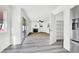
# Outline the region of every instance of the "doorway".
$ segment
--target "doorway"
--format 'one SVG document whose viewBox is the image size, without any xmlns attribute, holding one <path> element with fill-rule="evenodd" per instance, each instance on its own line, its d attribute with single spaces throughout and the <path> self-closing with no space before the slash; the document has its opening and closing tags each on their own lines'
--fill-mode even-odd
<svg viewBox="0 0 79 59">
<path fill-rule="evenodd" d="M 60 13 L 53 15 L 55 14 L 51 14 L 51 18 L 50 29 L 50 43 L 52 44 L 56 44 L 54 43 L 60 44 L 63 48 L 64 38 L 64 19 L 63 14 L 64 16 L 63 12 L 60 12 Z"/>
<path fill-rule="evenodd" d="M 27 23 L 25 18 L 23 16 L 22 19 L 21 26 L 21 30 L 22 34 L 21 32 L 22 38 L 21 44 L 23 44 L 23 43 L 26 38 L 26 37 L 27 25 L 26 26 Z"/>
</svg>

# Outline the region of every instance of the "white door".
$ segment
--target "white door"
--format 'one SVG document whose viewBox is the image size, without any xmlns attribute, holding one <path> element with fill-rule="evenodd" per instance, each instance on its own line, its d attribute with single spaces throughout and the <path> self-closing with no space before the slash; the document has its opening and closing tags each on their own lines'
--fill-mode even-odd
<svg viewBox="0 0 79 59">
<path fill-rule="evenodd" d="M 55 17 L 52 13 L 51 15 L 50 24 L 50 39 L 49 43 L 50 45 L 55 43 L 56 42 L 56 38 L 55 27 Z"/>
</svg>

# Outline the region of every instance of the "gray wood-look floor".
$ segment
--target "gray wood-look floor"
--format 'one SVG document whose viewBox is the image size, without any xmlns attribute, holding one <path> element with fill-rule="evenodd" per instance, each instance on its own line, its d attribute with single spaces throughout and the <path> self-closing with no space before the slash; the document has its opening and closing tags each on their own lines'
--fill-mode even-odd
<svg viewBox="0 0 79 59">
<path fill-rule="evenodd" d="M 62 41 L 59 41 L 52 45 L 49 45 L 49 35 L 45 33 L 37 33 L 33 34 L 27 37 L 23 44 L 23 45 L 10 46 L 3 51 L 2 53 L 67 53 L 68 51 L 63 48 L 62 45 Z"/>
</svg>

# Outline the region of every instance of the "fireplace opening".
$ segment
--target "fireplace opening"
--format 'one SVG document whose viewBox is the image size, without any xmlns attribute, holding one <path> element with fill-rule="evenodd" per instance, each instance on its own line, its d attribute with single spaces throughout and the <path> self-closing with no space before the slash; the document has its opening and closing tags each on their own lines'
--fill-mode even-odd
<svg viewBox="0 0 79 59">
<path fill-rule="evenodd" d="M 33 32 L 38 32 L 38 29 L 33 29 Z"/>
</svg>

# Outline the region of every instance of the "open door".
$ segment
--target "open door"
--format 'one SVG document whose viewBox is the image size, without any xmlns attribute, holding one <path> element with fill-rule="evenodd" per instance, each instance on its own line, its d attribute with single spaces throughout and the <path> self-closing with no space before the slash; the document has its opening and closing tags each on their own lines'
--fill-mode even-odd
<svg viewBox="0 0 79 59">
<path fill-rule="evenodd" d="M 55 29 L 55 17 L 52 13 L 51 15 L 50 24 L 50 39 L 49 43 L 50 45 L 55 43 L 56 42 L 56 38 Z"/>
</svg>

